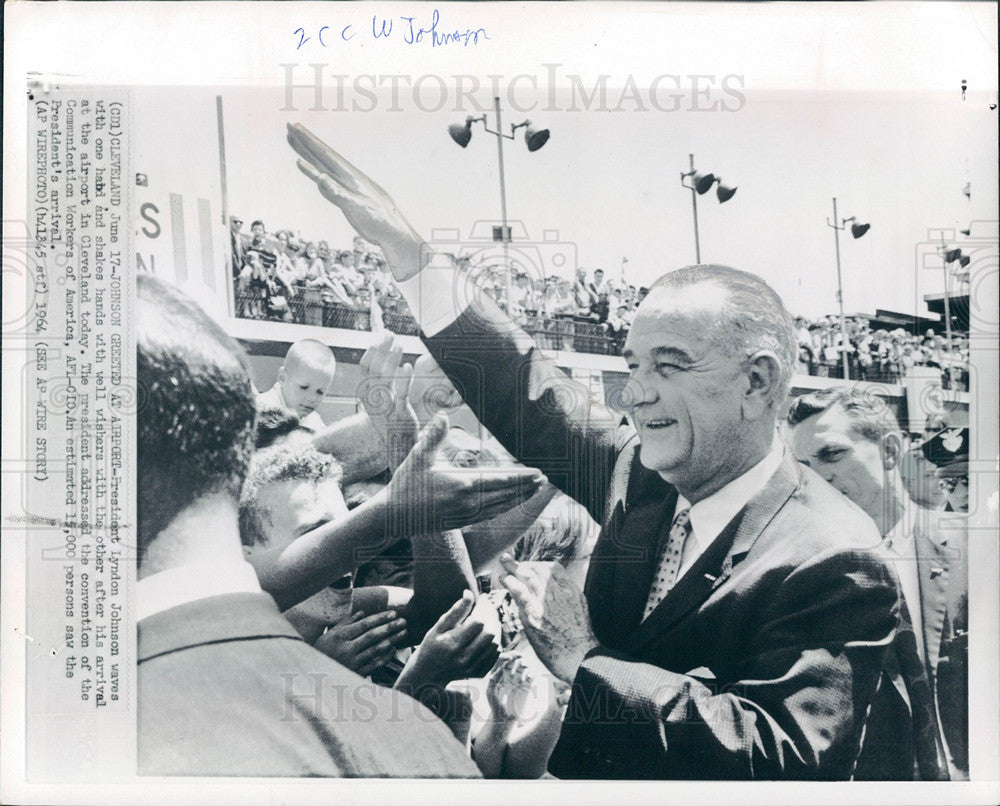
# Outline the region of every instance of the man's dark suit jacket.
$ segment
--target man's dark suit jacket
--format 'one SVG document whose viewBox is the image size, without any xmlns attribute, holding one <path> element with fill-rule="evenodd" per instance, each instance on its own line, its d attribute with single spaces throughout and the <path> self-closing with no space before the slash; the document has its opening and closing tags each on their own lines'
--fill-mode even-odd
<svg viewBox="0 0 1000 806">
<path fill-rule="evenodd" d="M 572 382 L 534 347 L 533 342 L 494 309 L 468 308 L 457 321 L 426 341 L 431 352 L 487 428 L 524 464 L 540 468 L 556 486 L 585 505 L 604 527 L 592 556 L 585 592 L 599 647 L 586 658 L 576 675 L 566 719 L 548 769 L 557 777 L 720 779 L 848 779 L 852 774 L 865 719 L 898 619 L 898 583 L 881 549 L 875 523 L 817 476 L 787 456 L 769 482 L 713 541 L 646 621 L 640 621 L 653 576 L 658 537 L 671 523 L 678 491 L 639 463 L 637 434 L 616 413 L 592 402 L 586 389 Z M 906 730 L 908 725 L 868 725 L 874 732 Z"/>
<path fill-rule="evenodd" d="M 306 644 L 279 612 L 272 598 L 264 593 L 233 593 L 198 600 L 151 615 L 139 623 L 138 678 L 138 757 L 140 774 L 200 776 L 479 777 L 479 772 L 449 730 L 425 708 L 403 694 L 370 683 Z"/>
<path fill-rule="evenodd" d="M 929 685 L 927 701 L 935 726 L 933 746 L 921 748 L 919 737 L 908 734 L 882 735 L 879 740 L 885 744 L 866 741 L 857 772 L 859 778 L 881 780 L 911 780 L 915 777 L 929 780 L 968 779 L 968 679 L 967 675 L 968 577 L 967 537 L 964 519 L 914 506 L 914 550 L 918 573 L 922 635 L 926 652 L 922 665 Z M 872 712 L 873 719 L 899 721 L 892 714 L 910 714 L 921 694 L 901 670 L 899 661 L 891 652 Z"/>
</svg>

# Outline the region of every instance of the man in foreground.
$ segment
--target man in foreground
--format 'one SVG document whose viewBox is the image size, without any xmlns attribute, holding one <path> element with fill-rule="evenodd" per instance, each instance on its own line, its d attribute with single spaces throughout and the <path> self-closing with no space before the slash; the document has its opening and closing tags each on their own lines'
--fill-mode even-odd
<svg viewBox="0 0 1000 806">
<path fill-rule="evenodd" d="M 898 587 L 871 520 L 812 472 L 799 466 L 776 439 L 777 410 L 789 388 L 795 350 L 790 318 L 776 294 L 756 276 L 724 267 L 692 266 L 661 277 L 639 308 L 626 343 L 633 425 L 591 400 L 587 390 L 567 379 L 492 302 L 455 304 L 477 295 L 455 288 L 462 280 L 449 259 L 432 253 L 381 188 L 301 126 L 289 126 L 289 142 L 300 156 L 299 168 L 366 239 L 380 245 L 423 330 L 428 349 L 482 422 L 521 462 L 540 468 L 554 484 L 584 505 L 603 526 L 582 593 L 558 566 L 543 570 L 507 559 L 505 583 L 519 604 L 529 640 L 550 672 L 573 687 L 570 704 L 548 771 L 562 778 L 846 779 L 852 775 L 866 718 L 898 620 Z M 868 732 L 900 730 L 901 725 L 868 724 Z"/>
<path fill-rule="evenodd" d="M 810 466 L 875 520 L 899 577 L 904 601 L 903 616 L 886 672 L 894 684 L 883 688 L 884 708 L 906 708 L 913 716 L 913 733 L 887 736 L 889 743 L 880 747 L 867 742 L 858 773 L 864 777 L 933 780 L 968 779 L 967 688 L 964 635 L 968 627 L 968 589 L 967 542 L 964 530 L 944 526 L 948 517 L 920 507 L 911 500 L 899 472 L 904 440 L 896 418 L 882 399 L 870 393 L 847 387 L 835 387 L 797 397 L 788 412 L 792 447 L 799 461 Z"/>
<path fill-rule="evenodd" d="M 412 777 L 477 776 L 477 770 L 442 723 L 412 699 L 372 685 L 305 644 L 260 587 L 252 568 L 243 561 L 238 525 L 238 498 L 253 446 L 255 405 L 245 357 L 239 347 L 193 301 L 153 277 L 138 275 L 137 376 L 148 396 L 138 415 L 138 766 L 142 775 L 311 776 L 389 776 Z"/>
</svg>

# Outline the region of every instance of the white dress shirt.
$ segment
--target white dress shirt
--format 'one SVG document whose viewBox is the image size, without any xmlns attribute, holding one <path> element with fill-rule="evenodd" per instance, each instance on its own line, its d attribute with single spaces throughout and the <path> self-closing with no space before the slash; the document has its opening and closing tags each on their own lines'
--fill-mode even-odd
<svg viewBox="0 0 1000 806">
<path fill-rule="evenodd" d="M 136 585 L 137 621 L 171 608 L 197 600 L 230 593 L 258 593 L 262 591 L 256 573 L 250 564 L 242 560 L 237 563 L 221 565 L 217 562 L 190 563 L 165 570 L 139 580 Z"/>
<path fill-rule="evenodd" d="M 397 286 L 409 305 L 411 312 L 427 337 L 434 336 L 458 319 L 469 306 L 474 296 L 474 289 L 467 287 L 471 281 L 468 275 L 459 273 L 453 261 L 445 255 L 437 254 L 419 274 L 407 280 L 397 282 Z"/>
<path fill-rule="evenodd" d="M 707 548 L 730 522 L 756 494 L 762 490 L 779 466 L 783 458 L 784 446 L 776 436 L 768 453 L 763 459 L 743 474 L 730 482 L 708 497 L 692 505 L 682 495 L 678 497 L 675 513 L 689 507 L 692 531 L 684 545 L 682 559 L 677 578 L 678 582 Z"/>
</svg>

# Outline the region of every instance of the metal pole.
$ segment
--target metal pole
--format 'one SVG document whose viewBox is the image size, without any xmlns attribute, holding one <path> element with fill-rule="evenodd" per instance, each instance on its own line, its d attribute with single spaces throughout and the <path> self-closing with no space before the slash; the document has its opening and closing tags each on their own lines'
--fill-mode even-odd
<svg viewBox="0 0 1000 806">
<path fill-rule="evenodd" d="M 847 335 L 846 320 L 844 309 L 841 266 L 839 246 L 839 232 L 842 226 L 838 226 L 837 207 L 836 198 L 833 197 L 833 227 L 835 231 L 835 241 L 839 307 L 842 341 L 841 347 L 843 374 L 844 381 L 849 380 L 849 373 L 847 347 L 849 343 Z"/>
<path fill-rule="evenodd" d="M 944 278 L 944 307 L 946 331 L 947 349 L 951 350 L 951 323 L 949 293 L 948 266 L 946 258 L 947 248 L 944 243 L 944 239 L 942 236 L 942 254 Z"/>
<path fill-rule="evenodd" d="M 701 264 L 700 253 L 700 248 L 698 227 L 697 206 L 697 193 L 695 189 L 693 180 L 694 170 L 694 156 L 690 153 L 690 168 L 692 180 L 691 185 L 693 212 L 694 231 L 696 254 L 696 264 Z"/>
<path fill-rule="evenodd" d="M 509 263 L 508 246 L 508 231 L 504 165 L 503 156 L 503 138 L 501 119 L 500 98 L 495 96 L 494 101 L 496 120 L 496 133 L 498 148 L 498 153 L 500 188 L 502 223 L 502 228 L 501 232 L 504 266 L 507 278 L 507 303 L 509 311 L 512 300 L 512 277 Z"/>
</svg>

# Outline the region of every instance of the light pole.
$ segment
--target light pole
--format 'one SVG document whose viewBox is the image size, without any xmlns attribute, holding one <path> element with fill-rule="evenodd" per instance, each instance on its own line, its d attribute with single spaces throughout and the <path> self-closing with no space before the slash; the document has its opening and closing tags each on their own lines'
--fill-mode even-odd
<svg viewBox="0 0 1000 806">
<path fill-rule="evenodd" d="M 940 249 L 942 253 L 944 280 L 944 307 L 946 331 L 947 348 L 951 350 L 951 324 L 949 292 L 949 264 L 958 260 L 961 268 L 965 268 L 971 263 L 971 258 L 963 254 L 960 248 L 954 247 L 950 249 L 945 245 L 943 235 Z"/>
<path fill-rule="evenodd" d="M 827 220 L 827 225 L 833 228 L 835 232 L 835 243 L 838 289 L 837 296 L 839 308 L 842 341 L 841 348 L 843 375 L 845 381 L 849 380 L 848 347 L 849 342 L 847 332 L 843 298 L 841 266 L 839 244 L 839 232 L 846 229 L 847 222 L 851 222 L 851 231 L 854 239 L 860 239 L 870 228 L 870 224 L 859 224 L 854 216 L 841 220 L 838 226 L 837 201 L 834 196 L 833 201 L 833 221 Z"/>
<path fill-rule="evenodd" d="M 737 189 L 723 184 L 720 178 L 711 173 L 701 173 L 696 171 L 694 167 L 694 155 L 689 153 L 689 164 L 690 170 L 686 172 L 681 172 L 680 177 L 682 186 L 691 190 L 696 256 L 696 263 L 701 264 L 699 234 L 697 212 L 697 196 L 705 194 L 714 184 L 718 183 L 717 196 L 720 203 L 724 203 L 733 197 Z M 686 179 L 690 179 L 690 184 L 686 183 Z"/>
<path fill-rule="evenodd" d="M 456 123 L 449 126 L 449 135 L 460 147 L 465 148 L 472 138 L 472 123 L 482 123 L 486 132 L 495 136 L 497 140 L 501 207 L 501 223 L 500 240 L 503 244 L 504 268 L 507 275 L 508 293 L 508 304 L 510 303 L 511 287 L 510 268 L 508 264 L 508 245 L 510 241 L 510 229 L 508 225 L 503 150 L 503 139 L 515 139 L 515 132 L 520 128 L 525 128 L 525 142 L 529 152 L 537 151 L 548 141 L 550 134 L 549 129 L 534 129 L 529 119 L 511 126 L 511 134 L 504 134 L 502 130 L 500 98 L 494 97 L 494 109 L 496 117 L 496 130 L 491 130 L 487 124 L 487 115 L 476 117 L 468 116 L 464 123 Z"/>
</svg>

